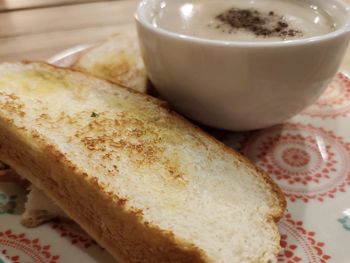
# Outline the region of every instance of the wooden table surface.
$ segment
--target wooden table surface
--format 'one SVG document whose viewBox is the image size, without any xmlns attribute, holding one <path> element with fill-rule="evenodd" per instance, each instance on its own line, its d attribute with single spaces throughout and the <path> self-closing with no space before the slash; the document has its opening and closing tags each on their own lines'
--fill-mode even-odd
<svg viewBox="0 0 350 263">
<path fill-rule="evenodd" d="M 133 14 L 138 2 L 137 0 L 96 1 L 90 0 L 5 0 L 0 0 L 0 61 L 8 61 L 21 59 L 40 60 L 45 59 L 60 51 L 76 45 L 97 41 L 106 38 L 116 32 L 122 27 L 127 27 L 134 26 L 134 21 Z"/>
<path fill-rule="evenodd" d="M 97 41 L 108 37 L 122 28 L 134 26 L 134 20 L 133 16 L 138 0 L 116 0 L 112 1 L 86 0 L 0 0 L 0 61 L 8 61 L 21 59 L 38 60 L 46 59 L 56 53 L 73 46 Z M 350 70 L 350 50 L 349 50 L 343 64 L 343 68 Z"/>
</svg>

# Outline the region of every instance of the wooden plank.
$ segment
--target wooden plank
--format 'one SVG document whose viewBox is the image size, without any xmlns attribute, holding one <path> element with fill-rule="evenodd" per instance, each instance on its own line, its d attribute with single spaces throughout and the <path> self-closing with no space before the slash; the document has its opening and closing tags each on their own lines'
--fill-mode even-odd
<svg viewBox="0 0 350 263">
<path fill-rule="evenodd" d="M 92 43 L 103 40 L 116 33 L 122 30 L 128 30 L 135 27 L 132 21 L 125 21 L 125 25 L 99 27 L 95 27 L 73 30 L 31 35 L 27 35 L 15 37 L 0 39 L 0 62 L 26 59 L 33 60 L 45 60 L 57 53 L 77 45 Z M 341 69 L 350 72 L 350 50 L 349 48 Z"/>
<path fill-rule="evenodd" d="M 131 1 L 123 1 L 88 4 L 82 4 L 77 6 L 61 7 L 21 11 L 0 14 L 0 61 L 6 61 L 22 59 L 42 60 L 47 58 L 58 52 L 76 45 L 89 43 L 106 38 L 122 29 L 127 29 L 134 26 L 134 19 L 133 14 L 138 1 L 133 0 Z"/>
<path fill-rule="evenodd" d="M 105 0 L 0 0 L 0 12 L 18 10 L 23 9 L 36 8 L 54 6 L 64 5 L 77 4 L 91 2 L 101 2 Z"/>
<path fill-rule="evenodd" d="M 68 6 L 64 6 L 38 9 L 26 10 L 4 13 L 0 13 L 0 38 L 7 37 L 12 37 L 30 34 L 37 34 L 47 32 L 61 31 L 92 27 L 122 24 L 125 23 L 126 16 L 129 21 L 133 18 L 133 14 L 139 1 L 135 0 L 129 1 L 119 1 L 92 3 Z"/>
<path fill-rule="evenodd" d="M 33 60 L 45 60 L 59 52 L 77 45 L 92 43 L 103 40 L 118 32 L 128 30 L 134 30 L 135 25 L 131 22 L 116 26 L 95 27 L 66 31 L 30 35 L 26 35 L 4 39 L 0 39 L 0 62 L 26 59 Z"/>
</svg>

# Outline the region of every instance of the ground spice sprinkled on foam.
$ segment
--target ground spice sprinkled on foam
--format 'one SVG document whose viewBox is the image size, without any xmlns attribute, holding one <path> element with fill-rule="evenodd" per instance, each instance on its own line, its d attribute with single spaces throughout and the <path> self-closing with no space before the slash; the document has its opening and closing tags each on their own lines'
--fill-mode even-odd
<svg viewBox="0 0 350 263">
<path fill-rule="evenodd" d="M 264 13 L 254 9 L 246 9 L 232 8 L 216 16 L 217 23 L 211 24 L 207 26 L 213 26 L 213 27 L 224 32 L 232 34 L 237 30 L 244 30 L 252 33 L 258 37 L 279 37 L 283 39 L 290 37 L 298 37 L 302 36 L 302 32 L 295 28 L 291 27 L 284 18 L 283 16 L 277 14 L 273 11 L 268 12 Z"/>
</svg>

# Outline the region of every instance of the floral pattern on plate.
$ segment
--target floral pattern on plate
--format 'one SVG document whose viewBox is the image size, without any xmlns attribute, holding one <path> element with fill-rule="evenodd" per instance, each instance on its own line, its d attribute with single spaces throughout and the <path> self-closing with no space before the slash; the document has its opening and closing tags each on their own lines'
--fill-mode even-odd
<svg viewBox="0 0 350 263">
<path fill-rule="evenodd" d="M 4 231 L 0 231 L 0 240 L 1 254 L 14 263 L 26 262 L 41 263 L 58 263 L 59 255 L 53 255 L 50 249 L 50 245 L 45 245 L 41 244 L 39 238 L 31 239 L 27 237 L 25 233 L 19 233 L 21 234 L 14 233 L 10 230 L 6 230 Z M 11 250 L 9 253 L 9 248 Z"/>
<path fill-rule="evenodd" d="M 343 73 L 339 73 L 335 79 L 324 93 L 319 100 L 303 112 L 300 114 L 306 115 L 312 117 L 325 119 L 330 118 L 334 119 L 338 117 L 345 117 L 349 114 L 350 110 L 350 81 L 348 77 Z"/>
<path fill-rule="evenodd" d="M 241 150 L 244 155 L 253 160 L 277 182 L 283 190 L 286 196 L 293 202 L 298 199 L 307 202 L 313 199 L 321 202 L 326 198 L 333 198 L 338 194 L 345 192 L 350 186 L 350 168 L 348 160 L 350 155 L 349 146 L 342 138 L 322 128 L 316 128 L 311 125 L 293 124 L 280 125 L 248 135 L 244 142 L 241 145 Z"/>
<path fill-rule="evenodd" d="M 66 238 L 67 239 L 73 244 L 80 246 L 84 248 L 89 248 L 92 246 L 98 246 L 102 251 L 103 249 L 97 243 L 80 228 L 77 224 L 70 222 L 61 222 L 59 223 L 55 223 L 51 224 L 52 229 L 56 230 L 60 235 L 62 238 Z"/>
<path fill-rule="evenodd" d="M 293 220 L 291 214 L 286 214 L 284 218 L 280 221 L 279 226 L 280 231 L 281 235 L 281 244 L 282 250 L 278 257 L 278 262 L 289 263 L 305 262 L 316 263 L 320 262 L 323 263 L 330 261 L 331 257 L 325 253 L 325 243 L 315 240 L 315 232 L 309 231 L 304 228 L 302 221 L 297 221 Z"/>
</svg>

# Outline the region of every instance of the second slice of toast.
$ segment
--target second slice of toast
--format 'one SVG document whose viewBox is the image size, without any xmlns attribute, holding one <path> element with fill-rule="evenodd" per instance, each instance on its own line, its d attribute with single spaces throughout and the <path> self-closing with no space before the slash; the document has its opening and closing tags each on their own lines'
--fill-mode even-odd
<svg viewBox="0 0 350 263">
<path fill-rule="evenodd" d="M 75 69 L 81 70 L 92 74 L 96 76 L 135 90 L 146 93 L 147 89 L 147 77 L 139 46 L 136 30 L 133 28 L 126 32 L 119 32 L 102 43 L 84 52 L 72 66 Z"/>
</svg>

